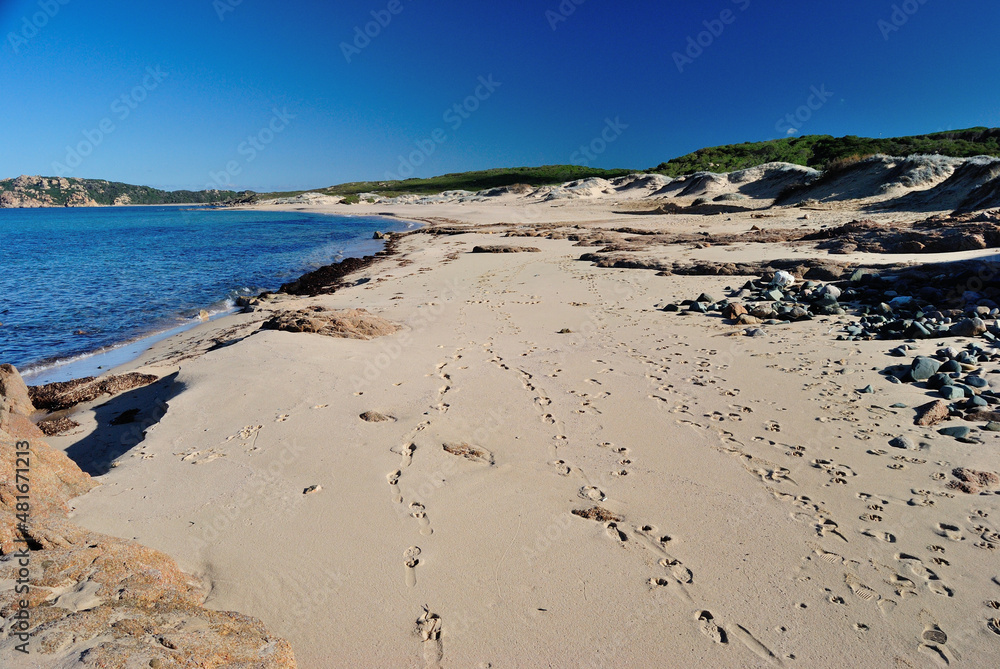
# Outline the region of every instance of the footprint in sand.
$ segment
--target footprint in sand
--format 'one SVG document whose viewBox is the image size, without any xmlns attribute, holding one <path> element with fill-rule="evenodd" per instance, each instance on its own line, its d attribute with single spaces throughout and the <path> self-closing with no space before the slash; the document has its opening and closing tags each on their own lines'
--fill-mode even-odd
<svg viewBox="0 0 1000 669">
<path fill-rule="evenodd" d="M 413 502 L 410 504 L 411 516 L 417 520 L 420 528 L 420 534 L 427 536 L 433 535 L 433 530 L 430 526 L 430 522 L 426 515 L 425 509 L 424 505 L 418 502 Z"/>
<path fill-rule="evenodd" d="M 584 486 L 579 490 L 578 495 L 583 499 L 598 502 L 604 501 L 606 498 L 605 494 L 595 486 Z"/>
<path fill-rule="evenodd" d="M 943 537 L 956 542 L 964 540 L 960 527 L 944 523 L 938 523 L 935 528 L 935 533 Z"/>
<path fill-rule="evenodd" d="M 727 644 L 728 640 L 726 632 L 715 623 L 713 615 L 708 611 L 701 611 L 697 617 L 700 631 L 707 637 L 717 643 L 722 644 Z"/>
<path fill-rule="evenodd" d="M 395 503 L 399 504 L 403 502 L 403 498 L 398 483 L 401 476 L 401 470 L 397 470 L 387 475 L 387 480 L 390 486 L 390 488 Z"/>
<path fill-rule="evenodd" d="M 443 649 L 441 639 L 442 626 L 440 617 L 430 612 L 429 607 L 424 607 L 424 614 L 416 621 L 417 631 L 421 638 L 423 645 L 423 655 L 426 665 L 426 669 L 436 669 L 440 667 L 440 663 L 443 658 Z"/>
<path fill-rule="evenodd" d="M 572 470 L 565 461 L 561 460 L 556 460 L 548 463 L 555 468 L 557 473 L 561 476 L 569 476 Z"/>
<path fill-rule="evenodd" d="M 860 599 L 867 602 L 878 601 L 882 598 L 876 591 L 864 584 L 851 574 L 845 574 L 845 582 L 854 594 Z"/>
<path fill-rule="evenodd" d="M 678 560 L 668 559 L 660 559 L 659 564 L 665 568 L 670 569 L 671 575 L 678 581 L 683 584 L 689 584 L 693 582 L 693 576 L 692 572 L 681 564 Z"/>
<path fill-rule="evenodd" d="M 605 525 L 608 536 L 617 542 L 623 545 L 628 541 L 628 536 L 620 529 L 616 522 L 611 521 Z"/>
<path fill-rule="evenodd" d="M 416 568 L 419 563 L 418 557 L 421 553 L 421 548 L 413 546 L 404 551 L 405 579 L 406 586 L 411 588 L 416 586 Z"/>
<path fill-rule="evenodd" d="M 282 414 L 278 416 L 277 416 L 275 420 L 278 423 L 285 422 L 290 418 L 290 414 Z"/>
<path fill-rule="evenodd" d="M 413 455 L 416 449 L 416 444 L 409 443 L 391 448 L 390 451 L 401 456 L 401 468 L 406 468 L 411 464 Z"/>
</svg>

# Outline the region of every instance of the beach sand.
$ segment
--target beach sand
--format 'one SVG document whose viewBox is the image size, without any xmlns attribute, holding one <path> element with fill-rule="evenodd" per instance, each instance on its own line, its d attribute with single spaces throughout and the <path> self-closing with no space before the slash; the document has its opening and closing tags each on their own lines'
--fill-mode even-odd
<svg viewBox="0 0 1000 669">
<path fill-rule="evenodd" d="M 411 234 L 398 240 L 398 253 L 353 277 L 359 284 L 319 298 L 281 297 L 267 308 L 363 308 L 402 327 L 396 334 L 366 341 L 258 329 L 267 312 L 226 317 L 161 343 L 126 369 L 155 373 L 165 381 L 77 412 L 78 431 L 48 441 L 69 452 L 110 447 L 118 459 L 96 489 L 72 502 L 74 523 L 162 550 L 210 586 L 207 607 L 250 614 L 291 643 L 300 667 L 878 667 L 993 666 L 997 657 L 1000 577 L 996 538 L 1000 498 L 948 489 L 953 467 L 998 470 L 997 440 L 968 445 L 913 424 L 913 408 L 930 400 L 921 387 L 889 384 L 882 375 L 893 341 L 836 341 L 842 316 L 770 327 L 754 338 L 716 316 L 666 314 L 653 306 L 740 287 L 750 277 L 658 276 L 653 270 L 594 267 L 572 239 L 501 237 L 513 225 L 576 231 L 625 226 L 693 233 L 843 224 L 857 215 L 848 209 L 752 219 L 749 213 L 715 216 L 638 216 L 619 212 L 623 203 L 600 200 L 521 206 L 508 202 L 458 205 L 350 207 L 350 213 L 385 213 L 438 226 L 470 226 L 467 234 Z M 722 261 L 825 256 L 812 248 L 749 244 L 726 246 L 650 246 L 644 253 L 670 258 Z M 536 246 L 533 253 L 472 254 L 475 245 Z M 105 429 L 108 417 L 139 408 L 138 424 Z M 887 446 L 898 435 L 908 435 L 920 450 L 906 451 Z M 881 221 L 925 218 L 922 213 L 874 215 Z M 893 263 L 913 258 L 866 256 L 859 263 Z M 944 342 L 917 342 L 915 353 L 931 353 Z M 365 412 L 380 412 L 390 420 L 368 422 Z M 343 214 L 343 205 L 307 209 Z"/>
</svg>

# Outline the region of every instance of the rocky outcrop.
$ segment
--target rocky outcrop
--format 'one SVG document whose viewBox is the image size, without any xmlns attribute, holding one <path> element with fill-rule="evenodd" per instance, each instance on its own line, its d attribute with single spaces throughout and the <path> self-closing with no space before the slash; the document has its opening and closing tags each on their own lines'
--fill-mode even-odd
<svg viewBox="0 0 1000 669">
<path fill-rule="evenodd" d="M 37 666 L 132 667 L 249 667 L 265 669 L 296 666 L 289 643 L 268 633 L 259 621 L 238 613 L 214 611 L 201 607 L 208 589 L 201 581 L 183 572 L 169 556 L 134 542 L 99 534 L 77 527 L 67 519 L 67 501 L 98 485 L 71 460 L 41 440 L 28 417 L 34 412 L 22 380 L 11 366 L 0 367 L 0 421 L 15 431 L 0 430 L 0 556 L 0 617 L 4 618 L 4 633 L 0 639 L 0 656 L 18 657 L 17 645 L 27 643 Z M 15 470 L 27 468 L 27 474 L 18 479 Z"/>
<path fill-rule="evenodd" d="M 363 309 L 341 310 L 332 310 L 317 306 L 313 306 L 302 310 L 279 312 L 261 326 L 264 330 L 276 330 L 289 332 L 322 334 L 330 337 L 367 340 L 395 333 L 399 328 L 395 324 L 371 314 Z"/>
<path fill-rule="evenodd" d="M 52 178 L 22 175 L 14 179 L 0 180 L 0 208 L 26 208 L 49 207 L 83 207 L 98 206 L 97 202 L 92 199 L 84 186 L 64 178 Z M 59 197 L 54 197 L 53 192 L 59 193 Z"/>
<path fill-rule="evenodd" d="M 133 372 L 126 374 L 108 377 L 87 377 L 66 382 L 58 382 L 40 386 L 34 386 L 29 389 L 30 399 L 36 409 L 52 412 L 67 409 L 82 403 L 92 401 L 104 395 L 114 395 L 153 383 L 159 379 L 155 376 Z"/>
</svg>

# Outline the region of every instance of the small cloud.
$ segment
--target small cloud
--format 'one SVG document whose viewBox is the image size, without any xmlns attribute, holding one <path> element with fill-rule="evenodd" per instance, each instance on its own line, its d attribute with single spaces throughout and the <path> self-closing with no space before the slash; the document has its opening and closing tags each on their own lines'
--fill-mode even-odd
<svg viewBox="0 0 1000 669">
<path fill-rule="evenodd" d="M 797 133 L 798 132 L 796 128 L 790 128 L 787 132 L 788 135 L 792 135 Z"/>
</svg>

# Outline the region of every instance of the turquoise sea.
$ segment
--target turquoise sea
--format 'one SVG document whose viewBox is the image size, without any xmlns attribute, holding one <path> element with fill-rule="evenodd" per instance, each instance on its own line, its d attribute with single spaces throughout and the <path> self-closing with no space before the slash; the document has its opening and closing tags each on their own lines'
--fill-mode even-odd
<svg viewBox="0 0 1000 669">
<path fill-rule="evenodd" d="M 373 231 L 399 231 L 413 224 L 381 218 L 171 207 L 120 207 L 116 208 L 0 209 L 0 363 L 11 363 L 36 382 L 62 380 L 78 375 L 80 364 L 66 365 L 156 334 L 196 323 L 199 312 L 222 313 L 231 310 L 236 297 L 274 289 L 306 272 L 349 256 L 368 255 L 382 249 L 382 242 L 372 240 Z"/>
</svg>

